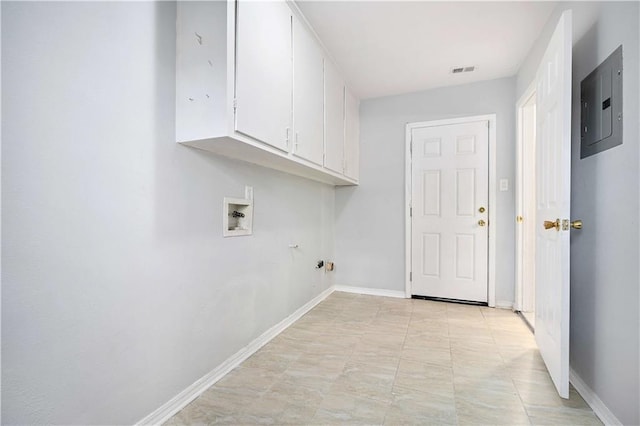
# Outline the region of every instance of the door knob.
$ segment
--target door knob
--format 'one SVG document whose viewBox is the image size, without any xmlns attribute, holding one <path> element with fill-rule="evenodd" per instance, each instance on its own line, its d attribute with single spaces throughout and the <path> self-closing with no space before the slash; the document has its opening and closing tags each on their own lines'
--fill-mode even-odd
<svg viewBox="0 0 640 426">
<path fill-rule="evenodd" d="M 571 222 L 571 227 L 574 229 L 582 229 L 583 225 L 583 224 L 582 220 L 576 220 Z"/>
<path fill-rule="evenodd" d="M 482 227 L 486 225 L 486 222 L 483 220 L 481 219 L 478 221 L 478 225 Z"/>
<path fill-rule="evenodd" d="M 549 229 L 555 228 L 558 231 L 560 231 L 560 219 L 555 220 L 557 221 L 544 221 L 544 228 L 548 230 Z"/>
</svg>

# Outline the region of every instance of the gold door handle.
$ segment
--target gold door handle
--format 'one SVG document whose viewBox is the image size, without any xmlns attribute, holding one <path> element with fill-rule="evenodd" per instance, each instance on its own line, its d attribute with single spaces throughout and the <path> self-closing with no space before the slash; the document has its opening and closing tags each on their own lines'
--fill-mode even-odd
<svg viewBox="0 0 640 426">
<path fill-rule="evenodd" d="M 478 221 L 478 225 L 482 227 L 486 225 L 486 222 L 483 220 L 481 219 Z"/>
<path fill-rule="evenodd" d="M 555 228 L 557 230 L 555 231 L 560 231 L 560 219 L 555 220 L 557 221 L 544 221 L 544 228 L 548 230 L 549 229 Z"/>
<path fill-rule="evenodd" d="M 582 220 L 576 220 L 571 222 L 571 227 L 574 229 L 582 229 L 583 225 L 583 224 Z"/>
</svg>

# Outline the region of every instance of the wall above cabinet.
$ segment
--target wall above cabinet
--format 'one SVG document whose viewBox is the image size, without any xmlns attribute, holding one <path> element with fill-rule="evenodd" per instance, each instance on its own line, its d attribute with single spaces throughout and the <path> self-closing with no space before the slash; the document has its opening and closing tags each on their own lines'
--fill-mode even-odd
<svg viewBox="0 0 640 426">
<path fill-rule="evenodd" d="M 223 1 L 177 2 L 176 141 L 182 144 L 333 185 L 354 185 L 358 183 L 357 168 L 350 167 L 359 150 L 348 144 L 357 144 L 358 100 L 349 96 L 342 79 L 334 76 L 333 66 L 300 12 L 283 1 L 260 2 L 239 0 Z M 327 84 L 331 85 L 331 96 L 327 92 Z"/>
</svg>

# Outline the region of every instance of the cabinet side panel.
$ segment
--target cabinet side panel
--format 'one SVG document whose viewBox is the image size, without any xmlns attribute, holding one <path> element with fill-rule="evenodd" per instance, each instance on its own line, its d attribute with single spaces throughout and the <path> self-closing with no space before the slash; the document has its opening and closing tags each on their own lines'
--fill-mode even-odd
<svg viewBox="0 0 640 426">
<path fill-rule="evenodd" d="M 359 175 L 359 100 L 348 91 L 350 90 L 345 90 L 345 176 L 357 180 Z"/>
<path fill-rule="evenodd" d="M 221 135 L 226 131 L 227 119 L 227 74 L 227 10 L 228 4 L 222 0 L 212 2 L 177 2 L 176 111 L 176 141 L 181 142 L 209 138 Z"/>
</svg>

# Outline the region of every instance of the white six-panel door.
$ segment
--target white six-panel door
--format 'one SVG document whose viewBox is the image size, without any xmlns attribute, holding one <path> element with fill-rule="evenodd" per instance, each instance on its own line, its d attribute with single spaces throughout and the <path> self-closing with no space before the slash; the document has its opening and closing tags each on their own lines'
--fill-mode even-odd
<svg viewBox="0 0 640 426">
<path fill-rule="evenodd" d="M 489 135 L 488 120 L 465 123 L 416 128 L 412 129 L 411 168 L 411 265 L 412 277 L 411 288 L 414 295 L 482 302 L 488 301 L 488 183 L 488 155 Z"/>
<path fill-rule="evenodd" d="M 539 67 L 536 78 L 537 113 L 536 118 L 536 180 L 537 184 L 536 207 L 536 303 L 535 334 L 539 349 L 560 396 L 567 398 L 569 394 L 569 244 L 571 140 L 571 79 L 572 39 L 571 11 L 565 11 L 561 16 Z M 558 227 L 549 227 L 556 222 Z M 546 230 L 543 222 L 548 221 Z"/>
</svg>

